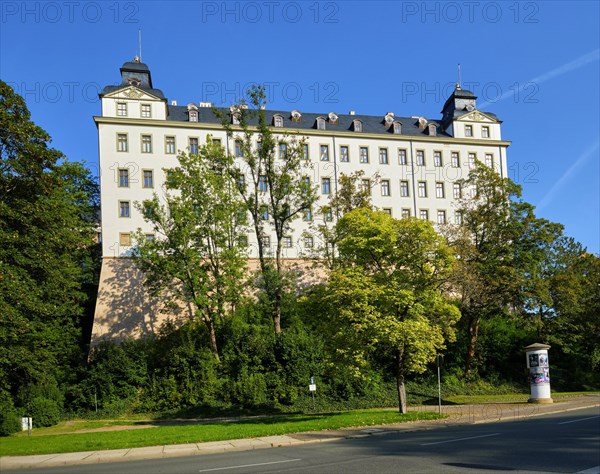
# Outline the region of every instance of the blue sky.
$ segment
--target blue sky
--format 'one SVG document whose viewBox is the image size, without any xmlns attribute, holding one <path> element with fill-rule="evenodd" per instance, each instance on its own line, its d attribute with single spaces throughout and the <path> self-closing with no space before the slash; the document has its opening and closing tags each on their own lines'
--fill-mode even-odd
<svg viewBox="0 0 600 474">
<path fill-rule="evenodd" d="M 523 198 L 537 207 L 537 215 L 564 224 L 567 232 L 595 253 L 600 253 L 599 131 L 600 127 L 600 69 L 599 2 L 550 1 L 532 2 L 432 2 L 410 1 L 386 2 L 292 2 L 280 1 L 232 2 L 93 2 L 37 2 L 5 1 L 0 4 L 0 76 L 26 98 L 33 120 L 51 134 L 54 145 L 71 159 L 83 161 L 97 174 L 97 132 L 91 116 L 101 113 L 97 93 L 105 85 L 119 83 L 119 67 L 138 53 L 138 29 L 142 29 L 142 59 L 151 69 L 154 85 L 180 104 L 203 100 L 229 106 L 252 81 L 269 83 L 270 107 L 305 111 L 373 114 L 422 115 L 436 119 L 457 77 L 457 66 L 460 62 L 463 87 L 477 93 L 479 109 L 496 113 L 503 121 L 503 138 L 513 141 L 508 153 L 509 177 L 523 186 Z"/>
</svg>

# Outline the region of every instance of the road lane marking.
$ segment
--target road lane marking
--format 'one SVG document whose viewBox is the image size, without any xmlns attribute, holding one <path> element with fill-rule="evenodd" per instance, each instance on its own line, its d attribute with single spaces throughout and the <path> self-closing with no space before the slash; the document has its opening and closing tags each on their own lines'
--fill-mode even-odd
<svg viewBox="0 0 600 474">
<path fill-rule="evenodd" d="M 467 440 L 477 439 L 495 436 L 500 435 L 500 433 L 492 433 L 494 434 L 489 434 L 485 435 L 470 437 L 455 439 L 436 442 L 421 444 L 421 446 L 425 446 L 442 444 L 455 442 Z"/>
<path fill-rule="evenodd" d="M 250 467 L 262 466 L 276 464 L 284 463 L 301 461 L 301 459 L 291 459 L 287 460 L 268 462 L 244 465 L 230 466 L 224 467 L 214 468 L 199 470 L 198 473 L 223 470 L 234 469 L 238 469 Z"/>
<path fill-rule="evenodd" d="M 576 474 L 600 474 L 600 466 L 596 466 L 596 467 L 589 468 L 589 469 L 577 472 Z"/>
<path fill-rule="evenodd" d="M 574 423 L 588 420 L 598 418 L 600 417 L 600 415 L 596 416 L 594 416 L 585 418 L 567 421 L 558 423 L 560 425 Z"/>
</svg>

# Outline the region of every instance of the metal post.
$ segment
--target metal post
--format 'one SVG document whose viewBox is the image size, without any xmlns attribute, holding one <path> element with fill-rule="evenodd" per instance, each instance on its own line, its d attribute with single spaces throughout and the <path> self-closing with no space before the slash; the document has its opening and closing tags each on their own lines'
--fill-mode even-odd
<svg viewBox="0 0 600 474">
<path fill-rule="evenodd" d="M 441 392 L 441 386 L 440 365 L 440 357 L 438 353 L 437 358 L 437 367 L 438 387 L 438 401 L 439 411 L 440 415 L 442 413 Z"/>
<path fill-rule="evenodd" d="M 97 414 L 98 410 L 97 393 L 97 392 L 96 388 L 95 390 L 95 411 Z"/>
</svg>

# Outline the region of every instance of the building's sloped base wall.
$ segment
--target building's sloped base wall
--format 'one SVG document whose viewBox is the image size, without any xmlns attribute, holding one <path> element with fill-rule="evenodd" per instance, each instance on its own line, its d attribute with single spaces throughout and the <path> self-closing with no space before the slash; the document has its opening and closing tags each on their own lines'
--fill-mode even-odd
<svg viewBox="0 0 600 474">
<path fill-rule="evenodd" d="M 161 326 L 169 319 L 179 325 L 192 316 L 191 308 L 182 303 L 176 308 L 167 308 L 156 298 L 152 298 L 144 286 L 144 277 L 142 272 L 137 268 L 132 258 L 108 258 L 104 257 L 102 264 L 91 342 L 92 347 L 104 340 L 113 340 L 118 341 L 128 338 L 139 338 L 157 333 Z M 285 262 L 289 269 L 293 269 L 293 274 L 299 288 L 322 281 L 325 274 L 323 269 L 315 265 L 313 261 L 298 259 L 290 259 Z M 258 262 L 252 258 L 249 262 L 249 271 L 255 271 L 258 267 Z"/>
<path fill-rule="evenodd" d="M 91 346 L 96 345 L 103 340 L 122 340 L 130 337 L 137 338 L 157 333 L 161 325 L 169 319 L 177 323 L 181 323 L 190 317 L 190 310 L 182 305 L 178 308 L 166 310 L 157 299 L 150 296 L 143 284 L 144 279 L 143 274 L 136 266 L 133 260 L 128 258 L 104 258 L 102 263 L 96 307 L 91 339 Z"/>
</svg>

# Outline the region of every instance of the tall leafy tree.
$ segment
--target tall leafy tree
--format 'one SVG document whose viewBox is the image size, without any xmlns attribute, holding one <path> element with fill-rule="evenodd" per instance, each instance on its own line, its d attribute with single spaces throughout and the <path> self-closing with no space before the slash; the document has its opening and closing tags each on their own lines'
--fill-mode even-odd
<svg viewBox="0 0 600 474">
<path fill-rule="evenodd" d="M 444 296 L 443 287 L 453 263 L 451 251 L 429 222 L 415 219 L 396 220 L 385 212 L 359 208 L 347 213 L 337 224 L 339 236 L 340 268 L 333 271 L 329 282 L 327 299 L 332 314 L 330 328 L 333 332 L 333 340 L 340 343 L 340 353 L 361 363 L 370 351 L 380 349 L 393 352 L 395 359 L 397 387 L 400 413 L 406 412 L 405 376 L 409 374 L 423 372 L 438 352 L 445 347 L 445 342 L 454 340 L 454 325 L 460 316 L 458 309 Z"/>
<path fill-rule="evenodd" d="M 91 279 L 89 272 L 94 266 L 91 257 L 97 223 L 97 185 L 87 169 L 81 164 L 67 161 L 62 153 L 50 147 L 50 136 L 30 120 L 30 114 L 23 99 L 5 83 L 0 80 L 0 382 L 0 389 L 9 391 L 14 397 L 25 384 L 53 386 L 66 380 L 70 375 L 69 365 L 77 353 L 83 308 L 86 298 L 82 285 Z"/>
<path fill-rule="evenodd" d="M 268 121 L 264 110 L 266 106 L 264 88 L 256 85 L 248 93 L 248 103 L 239 104 L 231 108 L 236 124 L 231 124 L 231 116 L 221 114 L 223 124 L 229 137 L 235 140 L 238 154 L 236 164 L 227 168 L 238 184 L 237 189 L 251 217 L 251 222 L 257 242 L 258 257 L 263 288 L 269 304 L 275 334 L 281 334 L 281 314 L 287 273 L 283 261 L 283 239 L 289 230 L 291 223 L 305 212 L 310 211 L 317 198 L 315 187 L 305 182 L 305 176 L 308 172 L 303 137 L 284 135 L 275 135 L 272 126 Z M 266 230 L 269 225 L 273 228 L 275 235 L 275 251 L 271 255 L 265 245 Z"/>
<path fill-rule="evenodd" d="M 156 233 L 154 239 L 148 239 L 141 230 L 137 234 L 137 245 L 134 251 L 137 263 L 146 275 L 146 284 L 154 295 L 159 295 L 167 302 L 183 301 L 193 307 L 192 318 L 201 321 L 205 325 L 213 354 L 218 361 L 217 328 L 240 301 L 244 288 L 244 270 L 247 262 L 246 249 L 240 241 L 245 232 L 246 215 L 244 203 L 238 198 L 235 189 L 236 185 L 231 176 L 223 171 L 228 159 L 220 145 L 211 143 L 210 138 L 208 143 L 200 147 L 198 154 L 179 154 L 179 167 L 168 170 L 165 193 L 165 205 L 157 195 L 138 205 Z"/>
</svg>

